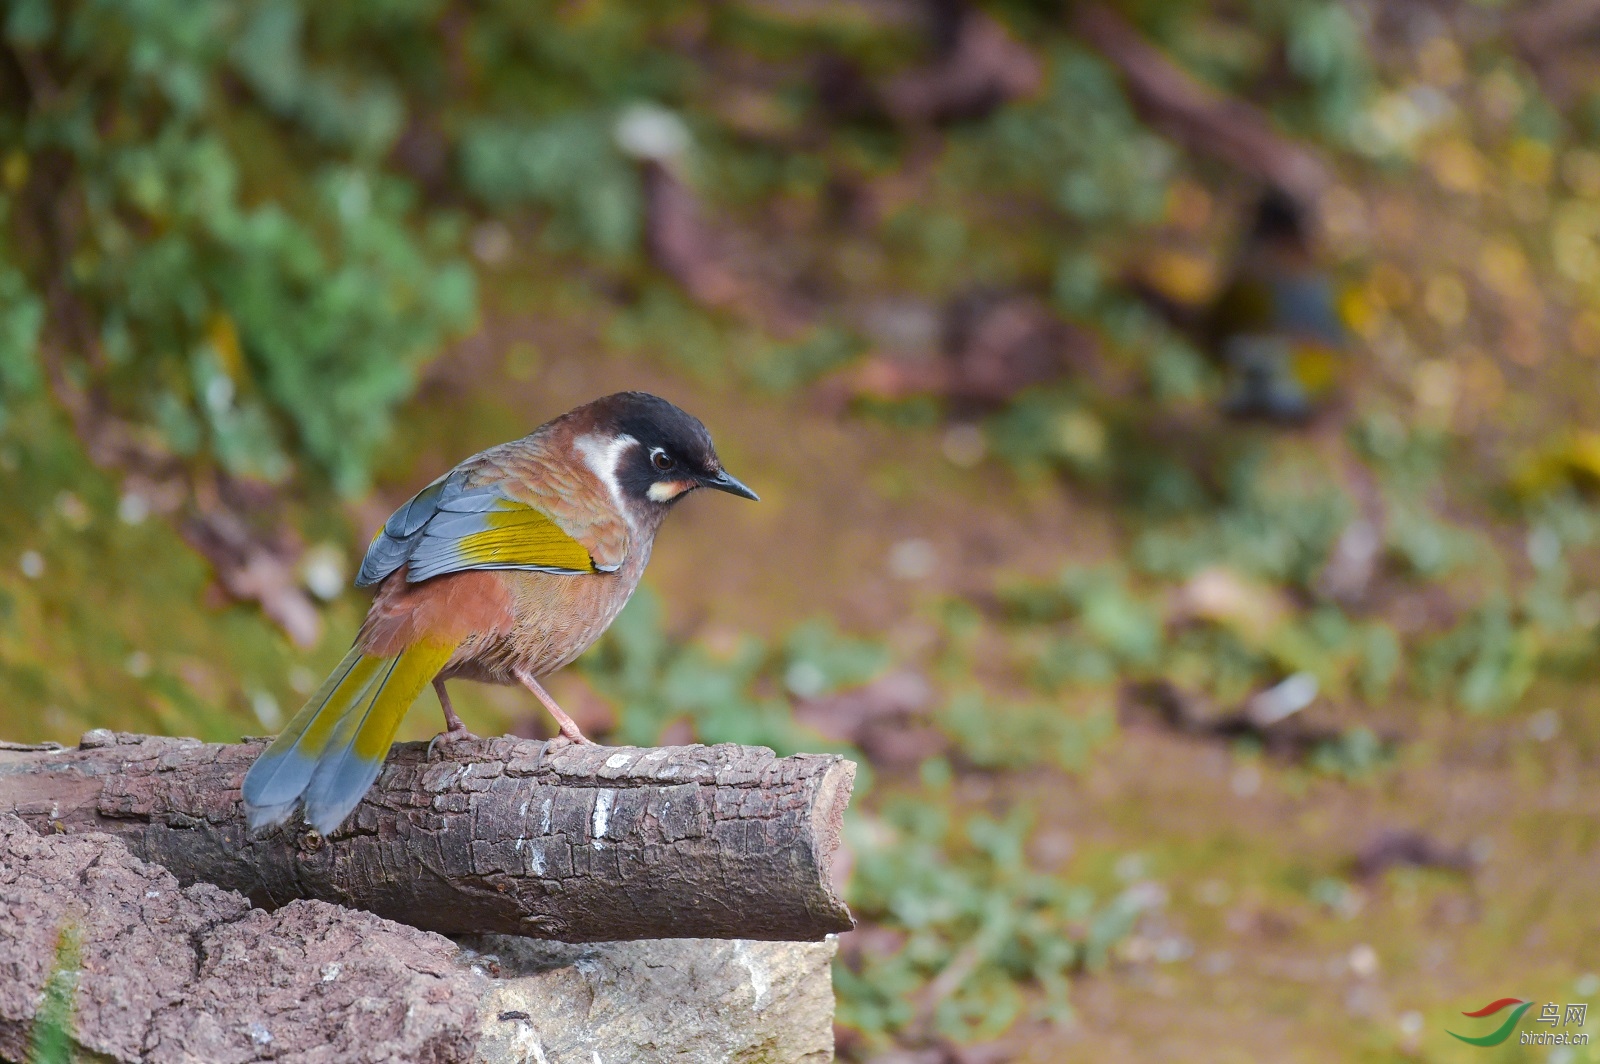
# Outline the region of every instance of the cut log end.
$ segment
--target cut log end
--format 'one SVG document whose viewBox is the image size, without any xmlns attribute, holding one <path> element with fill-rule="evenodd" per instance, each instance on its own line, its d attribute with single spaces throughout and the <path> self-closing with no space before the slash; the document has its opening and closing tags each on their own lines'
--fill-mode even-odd
<svg viewBox="0 0 1600 1064">
<path fill-rule="evenodd" d="M 853 929 L 854 923 L 842 898 L 838 896 L 839 879 L 835 877 L 834 861 L 841 844 L 844 818 L 855 782 L 856 766 L 852 761 L 841 759 L 824 773 L 818 788 L 811 820 L 813 851 L 817 856 L 817 880 L 825 889 L 829 903 L 849 924 L 844 930 Z"/>
</svg>

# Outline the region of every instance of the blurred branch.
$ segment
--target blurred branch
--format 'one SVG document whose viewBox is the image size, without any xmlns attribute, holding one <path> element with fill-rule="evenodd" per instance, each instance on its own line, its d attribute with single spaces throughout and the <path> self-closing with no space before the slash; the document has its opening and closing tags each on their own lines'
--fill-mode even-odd
<svg viewBox="0 0 1600 1064">
<path fill-rule="evenodd" d="M 1539 54 L 1571 44 L 1574 39 L 1600 30 L 1600 0 L 1547 0 L 1543 3 L 1531 5 L 1516 13 L 1509 25 L 1512 35 L 1520 47 L 1529 52 Z"/>
<path fill-rule="evenodd" d="M 836 375 L 823 389 L 823 402 L 834 406 L 860 396 L 893 401 L 921 395 L 944 397 L 980 410 L 1000 407 L 1026 389 L 1072 375 L 1090 379 L 1100 370 L 1099 345 L 1092 333 L 1063 321 L 1041 298 L 1024 292 L 977 289 L 957 297 L 944 309 L 939 357 L 919 357 L 919 353 L 882 351 Z"/>
<path fill-rule="evenodd" d="M 940 53 L 932 62 L 897 75 L 884 86 L 882 94 L 888 113 L 898 122 L 909 124 L 924 122 L 936 124 L 984 117 L 1005 103 L 1034 94 L 1044 82 L 1044 69 L 1035 54 L 995 18 L 960 3 L 931 4 L 937 10 L 930 34 Z"/>
<path fill-rule="evenodd" d="M 1276 717 L 1258 712 L 1249 702 L 1237 711 L 1221 712 L 1204 697 L 1187 692 L 1166 679 L 1150 682 L 1131 682 L 1123 685 L 1121 693 L 1121 717 L 1125 723 L 1138 723 L 1142 717 L 1180 734 L 1226 742 L 1244 739 L 1259 743 L 1266 752 L 1296 759 L 1305 759 L 1325 744 L 1337 742 L 1343 734 L 1339 729 L 1308 724 L 1293 712 Z M 1380 743 L 1392 747 L 1398 740 L 1392 733 L 1378 736 Z"/>
<path fill-rule="evenodd" d="M 1087 3 L 1076 6 L 1073 24 L 1080 36 L 1120 71 L 1135 105 L 1149 122 L 1197 154 L 1212 156 L 1284 191 L 1310 211 L 1333 179 L 1327 163 L 1310 149 L 1273 130 L 1270 118 L 1258 108 L 1224 95 L 1185 72 L 1117 12 L 1101 4 Z"/>
<path fill-rule="evenodd" d="M 40 346 L 53 396 L 67 414 L 91 461 L 103 469 L 121 475 L 124 492 L 139 495 L 157 512 L 184 511 L 176 527 L 186 542 L 211 565 L 219 586 L 233 600 L 258 602 L 264 613 L 300 647 L 312 647 L 321 638 L 321 616 L 296 577 L 294 538 L 284 530 L 271 539 L 255 530 L 215 486 L 209 491 L 198 491 L 195 477 L 171 453 L 138 435 L 129 424 L 110 414 L 96 397 L 70 381 L 48 339 Z M 216 481 L 226 489 L 229 479 L 219 473 Z"/>
<path fill-rule="evenodd" d="M 662 162 L 648 159 L 641 164 L 646 218 L 645 236 L 647 249 L 658 266 L 677 281 L 691 298 L 706 307 L 717 309 L 733 306 L 744 293 L 744 285 L 724 263 L 724 251 L 709 224 L 699 197 Z"/>
<path fill-rule="evenodd" d="M 1600 36 L 1600 0 L 1546 0 L 1526 7 L 1508 18 L 1507 29 L 1509 37 L 1546 92 L 1559 103 L 1569 104 L 1594 77 L 1594 46 Z M 1591 45 L 1587 52 L 1575 55 L 1575 46 Z"/>
</svg>

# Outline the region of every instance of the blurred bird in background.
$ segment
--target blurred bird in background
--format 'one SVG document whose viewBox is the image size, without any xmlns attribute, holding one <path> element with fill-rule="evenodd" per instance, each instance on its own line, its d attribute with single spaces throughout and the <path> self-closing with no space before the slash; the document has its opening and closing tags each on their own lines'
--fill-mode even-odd
<svg viewBox="0 0 1600 1064">
<path fill-rule="evenodd" d="M 1288 423 L 1302 422 L 1311 416 L 1316 399 L 1334 384 L 1339 360 L 1348 348 L 1348 335 L 1339 313 L 1335 285 L 1317 260 L 1304 209 L 1288 194 L 1272 188 L 1260 198 L 1251 227 L 1240 246 L 1232 271 L 1203 319 L 1201 336 L 1206 347 L 1223 365 L 1230 381 L 1223 409 L 1232 416 Z"/>
<path fill-rule="evenodd" d="M 391 516 L 370 545 L 355 583 L 379 589 L 350 652 L 249 770 L 242 785 L 245 808 L 252 829 L 283 822 L 303 803 L 306 822 L 325 835 L 339 826 L 374 782 L 405 712 L 430 681 L 440 700 L 447 728 L 434 741 L 471 737 L 451 706 L 444 682 L 452 677 L 527 687 L 551 713 L 567 741 L 590 742 L 537 681 L 574 660 L 603 633 L 633 593 L 650 556 L 654 537 L 669 508 L 694 489 L 706 486 L 754 500 L 757 495 L 723 469 L 704 424 L 664 399 L 629 391 L 593 401 L 543 425 L 526 437 L 480 452 L 426 487 Z"/>
</svg>

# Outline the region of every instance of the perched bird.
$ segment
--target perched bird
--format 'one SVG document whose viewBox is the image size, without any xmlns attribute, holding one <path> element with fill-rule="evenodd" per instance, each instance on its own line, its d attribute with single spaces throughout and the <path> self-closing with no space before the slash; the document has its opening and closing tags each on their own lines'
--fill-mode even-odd
<svg viewBox="0 0 1600 1064">
<path fill-rule="evenodd" d="M 1305 211 L 1287 194 L 1271 189 L 1261 199 L 1231 275 L 1204 322 L 1207 346 L 1223 361 L 1232 379 L 1224 407 L 1230 415 L 1293 423 L 1304 420 L 1312 414 L 1314 397 L 1331 386 L 1339 359 L 1348 347 L 1348 336 L 1338 308 L 1338 294 L 1331 279 L 1317 261 Z"/>
<path fill-rule="evenodd" d="M 249 770 L 243 784 L 244 805 L 251 828 L 283 823 L 302 802 L 307 823 L 326 835 L 344 821 L 377 777 L 403 715 L 430 681 L 439 697 L 447 726 L 436 741 L 471 737 L 451 706 L 444 681 L 455 678 L 527 687 L 554 717 L 565 740 L 590 742 L 537 681 L 578 657 L 603 633 L 631 596 L 649 559 L 655 534 L 670 507 L 695 488 L 710 487 L 755 500 L 756 494 L 724 470 L 703 423 L 662 398 L 627 391 L 595 400 L 543 425 L 524 438 L 481 451 L 429 485 L 391 515 L 370 544 L 355 584 L 379 588 L 351 651 Z"/>
</svg>

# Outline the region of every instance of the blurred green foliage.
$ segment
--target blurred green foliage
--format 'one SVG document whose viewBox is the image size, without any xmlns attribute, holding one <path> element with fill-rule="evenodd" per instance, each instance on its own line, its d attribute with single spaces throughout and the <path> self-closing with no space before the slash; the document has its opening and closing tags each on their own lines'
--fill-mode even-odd
<svg viewBox="0 0 1600 1064">
<path fill-rule="evenodd" d="M 743 636 L 731 653 L 715 655 L 703 646 L 672 639 L 662 627 L 660 602 L 648 588 L 641 589 L 623 611 L 597 650 L 584 658 L 580 667 L 588 680 L 618 708 L 619 723 L 616 733 L 619 742 L 653 746 L 671 722 L 687 719 L 696 735 L 707 741 L 765 745 L 789 754 L 817 743 L 793 724 L 788 701 L 773 691 L 763 694 L 753 689 L 758 676 L 781 668 L 784 660 L 754 636 Z M 803 658 L 794 658 L 788 669 L 811 668 L 825 677 L 818 666 Z"/>
<path fill-rule="evenodd" d="M 1137 120 L 1116 76 L 1105 61 L 1077 44 L 1061 43 L 1049 58 L 1047 86 L 1039 98 L 997 111 L 992 118 L 958 132 L 947 155 L 945 179 L 970 196 L 992 200 L 1015 196 L 1037 197 L 1077 224 L 1097 227 L 1103 237 L 1125 232 L 1128 226 L 1155 222 L 1163 211 L 1167 182 L 1176 162 L 1172 146 L 1149 131 Z"/>
<path fill-rule="evenodd" d="M 853 822 L 851 843 L 859 857 L 851 902 L 864 917 L 904 932 L 905 940 L 893 953 L 869 958 L 858 972 L 847 966 L 838 970 L 839 1020 L 877 1037 L 916 1025 L 921 1011 L 929 1013 L 936 1031 L 962 1040 L 996 1036 L 1025 1014 L 1060 1020 L 1069 1018 L 1068 975 L 1087 962 L 1092 948 L 1084 943 L 1085 925 L 1097 915 L 1094 892 L 1032 869 L 1023 851 L 1030 825 L 1020 809 L 1004 822 L 979 814 L 963 818 L 920 799 L 904 798 L 889 802 L 878 819 Z M 1021 990 L 1030 983 L 1043 990 L 1043 1001 L 1032 1004 Z M 960 979 L 940 978 L 946 972 L 959 973 Z"/>
<path fill-rule="evenodd" d="M 26 107 L 8 111 L 0 124 L 0 147 L 12 177 L 3 205 L 20 237 L 8 246 L 7 298 L 32 321 L 47 298 L 55 302 L 53 335 L 45 356 L 116 402 L 126 415 L 154 426 L 177 455 L 207 454 L 232 473 L 277 482 L 302 460 L 347 492 L 363 488 L 373 448 L 387 437 L 392 409 L 412 392 L 417 364 L 472 319 L 473 281 L 464 264 L 447 257 L 457 228 L 447 216 L 419 224 L 416 189 L 380 165 L 405 120 L 402 100 L 391 79 L 318 61 L 305 53 L 315 33 L 298 4 L 24 4 L 10 6 L 4 30 Z M 37 326 L 13 329 L 0 363 L 15 367 L 33 356 Z M 7 381 L 26 381 L 37 373 L 13 368 Z"/>
<path fill-rule="evenodd" d="M 860 22 L 845 11 L 793 17 L 757 4 L 704 9 L 680 1 L 490 4 L 459 12 L 435 0 L 350 6 L 283 0 L 188 4 L 19 1 L 6 11 L 7 96 L 19 105 L 1 114 L 0 267 L 0 410 L 37 390 L 41 334 L 50 360 L 99 392 L 181 455 L 203 456 L 235 474 L 280 482 L 300 471 L 357 494 L 421 363 L 473 321 L 474 279 L 459 252 L 464 224 L 479 211 L 540 210 L 544 246 L 572 250 L 633 278 L 642 268 L 642 190 L 638 169 L 619 143 L 620 123 L 641 114 L 680 131 L 705 194 L 736 204 L 776 195 L 818 198 L 840 168 L 879 171 L 894 167 L 907 137 L 869 122 L 842 122 L 819 141 L 782 133 L 815 113 L 815 88 L 795 73 L 770 99 L 779 123 L 765 138 L 730 128 L 681 42 L 697 41 L 779 64 L 825 49 L 876 73 L 918 57 L 923 47 L 904 24 Z M 884 238 L 891 249 L 902 234 L 918 247 L 917 280 L 932 293 L 1047 274 L 1064 311 L 1098 323 L 1122 343 L 1157 347 L 1151 366 L 1164 387 L 1191 391 L 1195 364 L 1129 298 L 1104 282 L 1128 233 L 1159 220 L 1179 157 L 1139 122 L 1109 66 L 1057 28 L 1038 24 L 1048 43 L 1044 91 L 954 130 L 941 162 L 939 202 L 886 219 Z M 1262 49 L 1282 46 L 1296 85 L 1271 99 L 1339 126 L 1360 103 L 1367 79 L 1356 36 L 1339 4 L 1306 2 L 1251 11 Z M 848 360 L 863 344 L 836 324 L 780 346 L 730 330 L 713 315 L 689 306 L 675 313 L 666 345 L 781 390 Z M 1263 75 L 1262 63 L 1210 62 L 1197 52 L 1196 65 L 1232 85 Z M 1183 45 L 1174 13 L 1138 12 Z M 1041 205 L 1055 220 L 1041 228 L 1024 203 Z"/>
<path fill-rule="evenodd" d="M 461 140 L 461 174 L 465 187 L 492 209 L 532 202 L 551 209 L 557 223 L 550 236 L 558 245 L 587 247 L 607 256 L 623 256 L 637 248 L 641 223 L 641 190 L 636 172 L 614 145 L 606 111 L 576 112 L 537 122 L 484 118 L 466 127 Z"/>
<path fill-rule="evenodd" d="M 1291 0 L 1287 3 L 1255 0 L 1242 6 L 1246 33 L 1221 32 L 1213 25 L 1197 33 L 1196 18 L 1210 6 L 1191 0 L 1174 3 L 1138 3 L 1133 5 L 1154 37 L 1193 70 L 1238 97 L 1259 100 L 1264 93 L 1278 120 L 1299 133 L 1342 147 L 1352 145 L 1354 133 L 1375 88 L 1375 75 L 1364 38 L 1363 13 L 1337 0 Z"/>
<path fill-rule="evenodd" d="M 232 741 L 243 731 L 265 733 L 274 729 L 316 680 L 281 634 L 257 611 L 241 605 L 207 611 L 199 605 L 210 574 L 169 524 L 122 494 L 107 475 L 86 465 L 79 442 L 60 416 L 31 405 L 16 414 L 0 447 L 0 486 L 9 501 L 1 527 L 11 551 L 0 566 L 0 689 L 20 720 L 45 733 L 66 738 L 95 726 Z M 341 653 L 342 632 L 319 652 L 311 665 L 331 665 Z M 355 620 L 343 608 L 334 614 L 348 626 Z"/>
<path fill-rule="evenodd" d="M 1071 772 L 1084 768 L 1094 748 L 1115 733 L 1115 715 L 1103 707 L 1093 711 L 1063 712 L 1061 706 L 1048 702 L 1005 704 L 977 689 L 955 691 L 945 702 L 937 717 L 938 725 L 960 746 L 962 757 L 976 768 L 993 771 L 1047 765 Z"/>
</svg>

